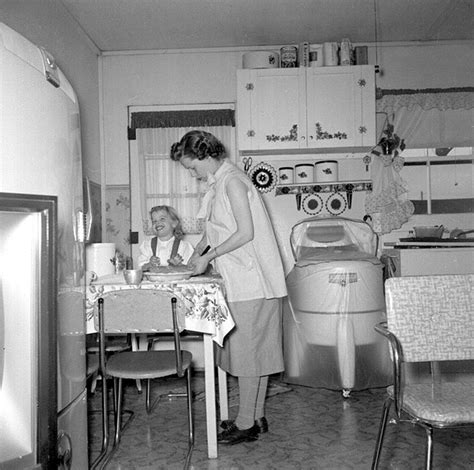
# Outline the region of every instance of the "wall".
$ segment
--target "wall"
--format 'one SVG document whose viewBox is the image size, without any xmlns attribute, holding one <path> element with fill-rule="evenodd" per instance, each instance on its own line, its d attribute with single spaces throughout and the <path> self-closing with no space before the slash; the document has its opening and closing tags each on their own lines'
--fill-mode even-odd
<svg viewBox="0 0 474 470">
<path fill-rule="evenodd" d="M 215 49 L 188 51 L 165 51 L 145 53 L 105 53 L 103 59 L 104 154 L 107 184 L 128 184 L 127 106 L 134 105 L 208 103 L 217 102 L 234 102 L 236 98 L 236 69 L 241 67 L 241 56 L 247 49 Z M 382 73 L 377 75 L 377 86 L 381 88 L 417 88 L 467 86 L 472 86 L 472 53 L 473 41 L 469 42 L 394 44 L 369 48 L 369 63 L 374 64 L 376 56 Z M 265 48 L 278 50 L 280 46 Z"/>
<path fill-rule="evenodd" d="M 97 183 L 101 182 L 100 159 L 99 114 L 99 90 L 98 59 L 99 51 L 82 31 L 71 17 L 60 1 L 56 0 L 44 0 L 40 1 L 24 0 L 9 0 L 0 2 L 0 21 L 4 23 L 34 43 L 47 49 L 55 58 L 58 65 L 66 76 L 73 87 L 78 97 L 81 116 L 82 148 L 84 167 L 84 174 Z"/>
<path fill-rule="evenodd" d="M 109 213 L 123 205 L 129 173 L 128 161 L 129 151 L 126 131 L 128 106 L 137 105 L 178 104 L 234 102 L 236 98 L 236 69 L 241 67 L 243 53 L 250 49 L 234 49 L 223 49 L 147 52 L 105 53 L 102 59 L 103 91 L 105 180 L 111 197 L 108 203 Z M 376 46 L 369 44 L 369 63 L 380 65 L 381 72 L 376 77 L 378 87 L 386 89 L 409 88 L 439 88 L 471 86 L 473 71 L 471 58 L 473 41 L 445 43 L 394 43 Z M 287 266 L 292 265 L 291 252 L 288 243 L 290 227 L 299 220 L 309 215 L 297 210 L 294 196 L 281 196 L 265 195 L 270 210 L 274 215 L 274 220 Z M 360 161 L 348 159 L 340 163 L 341 179 L 356 177 L 361 179 L 369 177 Z M 127 230 L 128 219 L 120 226 L 120 221 L 108 220 L 107 240 L 120 243 Z M 354 193 L 352 209 L 342 215 L 360 219 L 364 214 L 365 192 Z M 452 215 L 446 223 L 435 218 L 434 223 L 444 223 L 450 226 L 471 226 L 465 220 L 468 214 Z M 411 224 L 427 224 L 425 215 L 420 222 L 414 217 Z M 268 49 L 279 50 L 280 46 L 276 46 Z"/>
</svg>

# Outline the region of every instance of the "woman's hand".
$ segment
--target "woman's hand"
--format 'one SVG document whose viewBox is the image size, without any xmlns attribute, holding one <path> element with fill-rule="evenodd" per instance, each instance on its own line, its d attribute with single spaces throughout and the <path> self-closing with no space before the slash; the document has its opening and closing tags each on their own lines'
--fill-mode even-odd
<svg viewBox="0 0 474 470">
<path fill-rule="evenodd" d="M 203 274 L 206 270 L 209 264 L 209 257 L 205 255 L 206 256 L 198 256 L 200 255 L 194 256 L 194 254 L 190 260 L 189 259 L 188 265 L 193 271 L 193 275 L 196 275 Z"/>
<path fill-rule="evenodd" d="M 182 265 L 184 260 L 183 259 L 181 255 L 177 254 L 172 258 L 171 257 L 168 261 L 168 264 L 174 266 Z"/>
</svg>

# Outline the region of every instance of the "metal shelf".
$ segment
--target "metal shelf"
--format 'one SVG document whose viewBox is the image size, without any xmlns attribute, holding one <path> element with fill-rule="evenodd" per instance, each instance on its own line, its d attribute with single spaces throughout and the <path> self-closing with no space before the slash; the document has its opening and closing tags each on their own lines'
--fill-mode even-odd
<svg viewBox="0 0 474 470">
<path fill-rule="evenodd" d="M 323 193 L 350 191 L 354 192 L 357 191 L 372 191 L 372 180 L 360 180 L 358 181 L 344 181 L 325 183 L 299 184 L 292 184 L 284 185 L 280 184 L 276 185 L 276 190 L 275 195 L 291 195 L 300 194 Z"/>
</svg>

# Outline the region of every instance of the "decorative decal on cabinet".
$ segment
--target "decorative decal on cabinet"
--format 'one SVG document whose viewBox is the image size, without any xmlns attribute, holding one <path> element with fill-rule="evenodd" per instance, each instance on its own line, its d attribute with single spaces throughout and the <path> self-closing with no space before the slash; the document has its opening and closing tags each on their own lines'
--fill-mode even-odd
<svg viewBox="0 0 474 470">
<path fill-rule="evenodd" d="M 278 136 L 274 134 L 266 136 L 267 141 L 274 142 L 275 142 L 282 141 L 280 142 L 289 141 L 297 141 L 298 139 L 297 125 L 295 123 L 290 130 L 288 135 Z"/>
<path fill-rule="evenodd" d="M 347 139 L 347 134 L 339 131 L 333 134 L 328 133 L 328 132 L 323 130 L 321 124 L 318 122 L 315 123 L 316 131 L 316 139 L 320 140 L 325 139 L 338 139 L 340 140 Z"/>
</svg>

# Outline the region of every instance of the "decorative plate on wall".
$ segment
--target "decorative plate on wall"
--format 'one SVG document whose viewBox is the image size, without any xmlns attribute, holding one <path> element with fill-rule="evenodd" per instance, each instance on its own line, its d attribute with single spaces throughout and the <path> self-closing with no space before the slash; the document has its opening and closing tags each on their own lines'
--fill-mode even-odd
<svg viewBox="0 0 474 470">
<path fill-rule="evenodd" d="M 339 193 L 332 193 L 326 201 L 326 209 L 330 214 L 334 215 L 338 215 L 344 212 L 347 206 L 347 203 L 343 195 Z"/>
<path fill-rule="evenodd" d="M 266 163 L 262 162 L 250 169 L 249 173 L 249 177 L 254 185 L 260 192 L 264 193 L 269 192 L 273 190 L 277 183 L 277 173 L 275 169 L 270 165 Z"/>
<path fill-rule="evenodd" d="M 315 194 L 309 194 L 303 199 L 302 205 L 304 212 L 310 215 L 316 215 L 321 212 L 324 205 L 322 199 L 319 195 Z"/>
</svg>

